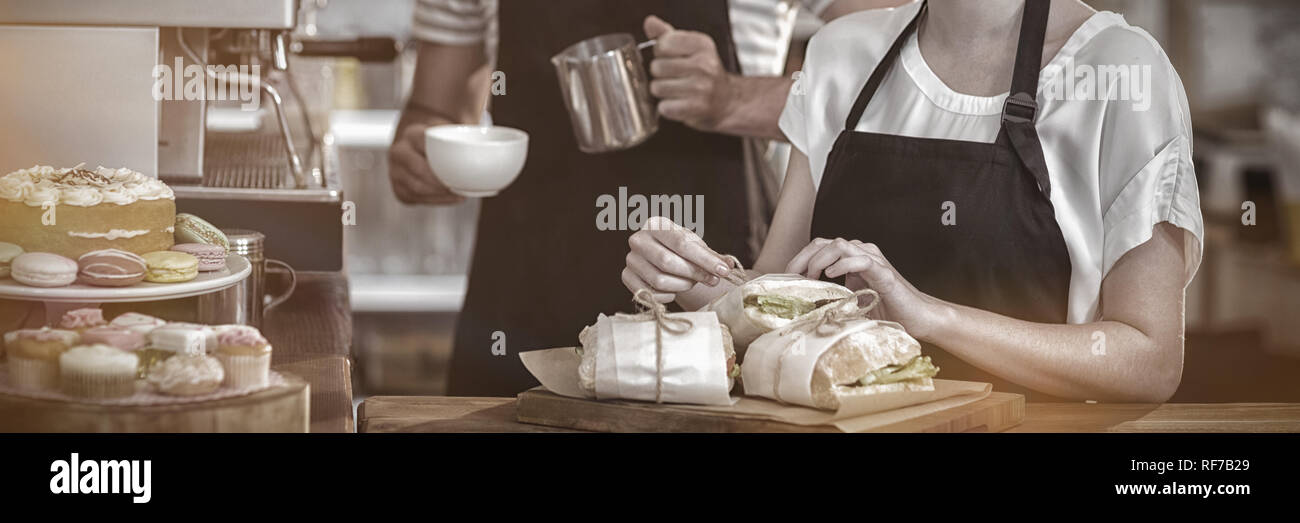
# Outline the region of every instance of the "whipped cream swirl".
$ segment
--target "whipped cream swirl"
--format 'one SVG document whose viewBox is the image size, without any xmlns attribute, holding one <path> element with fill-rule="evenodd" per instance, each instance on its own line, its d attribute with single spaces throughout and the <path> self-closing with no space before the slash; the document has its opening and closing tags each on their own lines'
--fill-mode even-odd
<svg viewBox="0 0 1300 523">
<path fill-rule="evenodd" d="M 174 200 L 174 191 L 163 182 L 127 168 L 111 169 L 102 166 L 92 171 L 78 167 L 59 169 L 48 166 L 36 166 L 12 172 L 0 178 L 0 199 L 16 202 L 22 202 L 30 206 L 40 206 L 50 203 L 82 207 L 89 207 L 105 203 L 128 205 L 141 200 L 150 201 L 163 199 Z"/>
</svg>

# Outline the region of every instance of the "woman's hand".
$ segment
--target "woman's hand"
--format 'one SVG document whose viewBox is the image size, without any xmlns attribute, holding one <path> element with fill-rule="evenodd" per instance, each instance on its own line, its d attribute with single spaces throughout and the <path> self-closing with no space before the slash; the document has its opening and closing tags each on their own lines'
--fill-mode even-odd
<svg viewBox="0 0 1300 523">
<path fill-rule="evenodd" d="M 830 279 L 846 275 L 846 286 L 856 291 L 865 288 L 874 290 L 880 295 L 881 303 L 871 312 L 873 317 L 900 323 L 910 334 L 919 339 L 926 339 L 935 330 L 938 321 L 942 318 L 943 302 L 919 291 L 901 276 L 876 245 L 854 240 L 816 238 L 799 252 L 788 264 L 786 271 L 814 279 L 819 278 L 823 274 Z"/>
<path fill-rule="evenodd" d="M 630 251 L 626 258 L 626 267 L 622 273 L 622 281 L 632 293 L 644 288 L 653 291 L 657 302 L 668 303 L 676 299 L 676 293 L 689 291 L 698 283 L 715 286 L 729 273 L 730 267 L 721 255 L 710 249 L 698 235 L 666 218 L 656 216 L 647 220 L 641 229 L 629 238 Z"/>
</svg>

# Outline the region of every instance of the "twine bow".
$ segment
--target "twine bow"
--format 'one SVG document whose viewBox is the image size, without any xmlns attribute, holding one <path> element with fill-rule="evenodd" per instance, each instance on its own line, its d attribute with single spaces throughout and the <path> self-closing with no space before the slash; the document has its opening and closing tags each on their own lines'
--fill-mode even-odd
<svg viewBox="0 0 1300 523">
<path fill-rule="evenodd" d="M 634 300 L 643 310 L 636 314 L 618 314 L 617 317 L 637 321 L 653 321 L 655 325 L 655 346 L 656 382 L 655 403 L 662 403 L 663 385 L 663 331 L 673 334 L 683 334 L 695 327 L 689 319 L 677 317 L 670 317 L 665 306 L 654 299 L 654 293 L 648 289 L 643 288 L 636 291 L 634 295 Z"/>
<path fill-rule="evenodd" d="M 849 321 L 861 319 L 870 319 L 868 315 L 880 302 L 881 298 L 877 292 L 871 289 L 863 289 L 849 296 L 836 301 L 826 310 L 822 314 L 809 316 L 789 324 L 781 331 L 780 336 L 795 335 L 795 339 L 783 349 L 777 359 L 777 363 L 774 370 L 773 391 L 778 402 L 785 403 L 780 397 L 781 378 L 786 358 L 790 356 L 795 346 L 802 342 L 805 333 L 819 333 L 823 327 L 843 328 Z M 843 311 L 840 307 L 851 300 L 855 302 L 859 296 L 869 295 L 873 297 L 872 301 L 864 307 L 860 306 L 850 311 Z"/>
<path fill-rule="evenodd" d="M 811 314 L 806 317 L 788 324 L 781 333 L 782 336 L 787 335 L 796 330 L 804 330 L 808 332 L 821 332 L 822 328 L 827 326 L 841 328 L 849 321 L 861 319 L 870 319 L 869 314 L 880 302 L 880 295 L 872 289 L 862 289 L 825 307 L 829 307 L 821 314 Z M 865 306 L 859 306 L 852 310 L 843 310 L 841 306 L 851 301 L 855 302 L 861 296 L 872 296 L 872 301 Z"/>
<path fill-rule="evenodd" d="M 722 257 L 727 260 L 731 266 L 729 273 L 723 279 L 737 286 L 741 286 L 750 279 L 744 269 L 743 265 L 738 258 L 729 254 Z"/>
</svg>

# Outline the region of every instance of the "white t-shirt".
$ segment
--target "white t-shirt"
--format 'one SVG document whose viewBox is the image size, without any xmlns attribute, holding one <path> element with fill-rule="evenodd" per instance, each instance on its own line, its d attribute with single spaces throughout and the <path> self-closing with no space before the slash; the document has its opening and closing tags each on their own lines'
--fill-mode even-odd
<svg viewBox="0 0 1300 523">
<path fill-rule="evenodd" d="M 1203 228 L 1197 185 L 1191 157 L 1191 124 L 1182 83 L 1158 43 L 1145 31 L 1127 24 L 1121 15 L 1100 11 L 1084 23 L 1040 73 L 1037 126 L 1051 181 L 1051 198 L 1072 265 L 1067 322 L 1078 324 L 1097 320 L 1101 285 L 1110 268 L 1126 253 L 1151 238 L 1153 225 L 1166 221 L 1185 230 L 1185 278 L 1189 283 L 1201 260 Z M 919 2 L 896 8 L 858 12 L 838 19 L 824 27 L 809 44 L 803 70 L 780 119 L 780 127 L 794 146 L 808 156 L 814 185 L 819 184 L 831 148 L 863 84 L 898 35 L 919 10 Z M 956 93 L 942 82 L 922 58 L 914 31 L 856 126 L 856 131 L 991 143 L 1000 131 L 1000 116 L 1007 93 L 989 98 Z M 1113 73 L 1118 65 L 1126 66 L 1132 86 L 1148 86 L 1123 96 L 1118 82 L 1110 94 L 1088 96 L 1086 77 L 1100 78 L 1101 66 Z"/>
</svg>

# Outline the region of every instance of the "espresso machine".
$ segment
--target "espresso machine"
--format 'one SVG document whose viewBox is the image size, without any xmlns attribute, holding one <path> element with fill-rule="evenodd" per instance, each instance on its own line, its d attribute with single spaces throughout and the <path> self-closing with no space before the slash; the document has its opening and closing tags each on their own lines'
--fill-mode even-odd
<svg viewBox="0 0 1300 523">
<path fill-rule="evenodd" d="M 309 23 L 328 0 L 0 0 L 0 93 L 0 113 L 6 116 L 0 135 L 0 171 L 6 172 L 39 164 L 125 166 L 166 181 L 176 192 L 178 211 L 199 215 L 222 228 L 258 230 L 266 236 L 266 256 L 306 271 L 342 271 L 344 194 L 325 141 L 290 67 L 291 56 L 356 56 L 366 60 L 391 60 L 396 54 L 393 40 L 368 39 L 346 42 L 320 42 L 297 30 L 301 20 Z"/>
<path fill-rule="evenodd" d="M 371 38 L 326 41 L 315 37 L 315 19 L 330 0 L 0 0 L 0 116 L 0 173 L 37 165 L 127 167 L 166 181 L 175 192 L 178 212 L 195 214 L 227 231 L 238 254 L 268 261 L 268 283 L 277 279 L 291 287 L 294 272 L 343 272 L 343 214 L 347 206 L 332 146 L 322 128 L 332 100 L 305 100 L 300 84 L 321 84 L 319 76 L 292 70 L 291 62 L 326 57 L 350 57 L 369 62 L 392 60 L 398 55 L 393 39 Z M 259 272 L 250 288 L 197 301 L 197 316 L 218 323 L 260 321 L 263 283 Z"/>
</svg>

